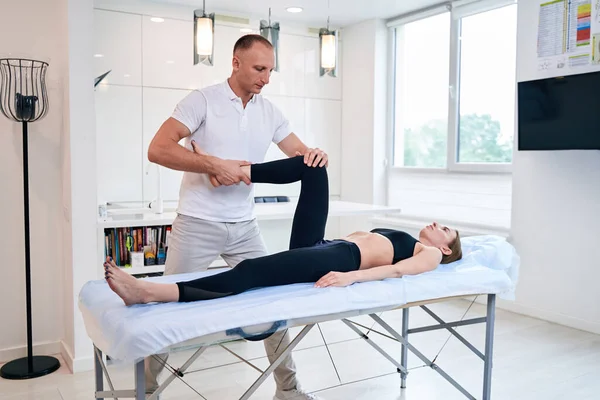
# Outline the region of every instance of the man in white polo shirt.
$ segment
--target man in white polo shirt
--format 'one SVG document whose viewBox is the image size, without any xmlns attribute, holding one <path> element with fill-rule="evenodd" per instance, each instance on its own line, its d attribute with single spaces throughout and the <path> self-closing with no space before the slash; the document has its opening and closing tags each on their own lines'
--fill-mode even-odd
<svg viewBox="0 0 600 400">
<path fill-rule="evenodd" d="M 240 166 L 263 161 L 271 142 L 275 143 L 289 157 L 302 154 L 307 164 L 316 167 L 327 167 L 328 155 L 319 149 L 308 148 L 291 130 L 288 121 L 277 107 L 259 94 L 268 82 L 274 65 L 274 54 L 271 42 L 259 35 L 247 35 L 240 38 L 234 45 L 231 76 L 224 82 L 192 92 L 177 105 L 171 117 L 163 123 L 149 146 L 148 157 L 150 161 L 172 169 L 184 171 L 180 192 L 178 215 L 173 223 L 165 269 L 165 275 L 204 270 L 220 255 L 231 268 L 246 258 L 254 258 L 266 255 L 267 251 L 253 213 L 254 207 L 253 188 Z M 297 380 L 293 360 L 289 355 L 274 371 L 276 386 L 275 400 L 297 399 L 302 400 L 318 398 L 302 391 Z M 268 358 L 272 363 L 291 341 L 286 330 L 274 334 L 264 341 Z M 163 361 L 151 356 L 146 362 L 146 391 L 151 394 L 158 386 L 157 376 L 162 370 L 166 355 L 160 355 Z M 185 148 L 177 143 L 185 138 Z"/>
</svg>

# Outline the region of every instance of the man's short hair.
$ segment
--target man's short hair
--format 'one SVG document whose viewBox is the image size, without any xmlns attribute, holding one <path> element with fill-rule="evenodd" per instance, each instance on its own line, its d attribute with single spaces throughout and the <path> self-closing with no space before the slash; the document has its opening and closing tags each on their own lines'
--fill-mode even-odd
<svg viewBox="0 0 600 400">
<path fill-rule="evenodd" d="M 262 36 L 258 34 L 248 34 L 239 38 L 236 42 L 233 49 L 234 55 L 237 51 L 250 49 L 255 43 L 261 43 L 269 48 L 273 47 L 270 41 Z"/>
</svg>

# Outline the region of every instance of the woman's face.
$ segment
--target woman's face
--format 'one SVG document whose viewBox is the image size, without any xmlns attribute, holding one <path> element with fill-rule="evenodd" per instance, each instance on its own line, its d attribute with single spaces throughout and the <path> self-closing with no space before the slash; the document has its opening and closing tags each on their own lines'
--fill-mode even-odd
<svg viewBox="0 0 600 400">
<path fill-rule="evenodd" d="M 447 247 L 456 239 L 457 235 L 456 230 L 450 228 L 446 226 L 433 222 L 432 224 L 428 225 L 421 230 L 420 235 L 421 238 L 426 238 L 429 243 L 433 246 L 440 248 Z"/>
</svg>

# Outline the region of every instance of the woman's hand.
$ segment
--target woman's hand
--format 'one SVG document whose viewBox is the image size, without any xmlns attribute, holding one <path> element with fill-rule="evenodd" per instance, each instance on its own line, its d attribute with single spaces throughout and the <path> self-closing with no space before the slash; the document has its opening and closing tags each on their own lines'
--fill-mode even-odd
<svg viewBox="0 0 600 400">
<path fill-rule="evenodd" d="M 315 283 L 315 287 L 320 287 L 318 288 L 334 286 L 341 287 L 350 285 L 355 282 L 354 275 L 350 272 L 340 272 L 332 271 L 322 277 Z"/>
</svg>

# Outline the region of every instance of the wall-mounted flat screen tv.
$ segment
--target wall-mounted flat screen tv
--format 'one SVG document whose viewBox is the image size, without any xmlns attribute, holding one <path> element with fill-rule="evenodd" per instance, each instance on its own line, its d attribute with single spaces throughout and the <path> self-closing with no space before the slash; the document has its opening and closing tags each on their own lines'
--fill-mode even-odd
<svg viewBox="0 0 600 400">
<path fill-rule="evenodd" d="M 521 82 L 518 83 L 518 150 L 584 150 L 593 149 L 600 150 L 600 71 Z"/>
</svg>

